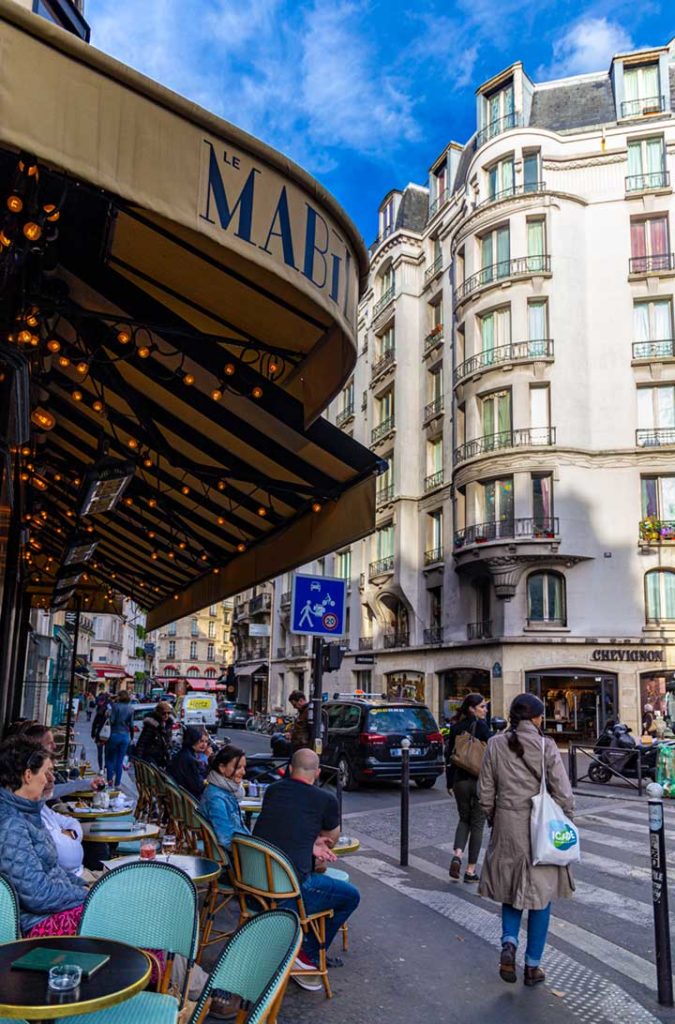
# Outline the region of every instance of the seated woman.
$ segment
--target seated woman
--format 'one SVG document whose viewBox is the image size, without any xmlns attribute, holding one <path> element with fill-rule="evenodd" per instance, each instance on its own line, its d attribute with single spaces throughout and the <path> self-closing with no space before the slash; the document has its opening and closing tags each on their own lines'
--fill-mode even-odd
<svg viewBox="0 0 675 1024">
<path fill-rule="evenodd" d="M 175 782 L 199 801 L 204 791 L 204 772 L 200 763 L 199 754 L 204 752 L 208 745 L 208 735 L 203 726 L 186 726 L 183 731 L 182 748 L 172 759 L 168 768 L 168 772 Z"/>
<path fill-rule="evenodd" d="M 76 934 L 87 889 L 82 880 L 64 869 L 58 862 L 57 849 L 42 819 L 43 792 L 53 784 L 52 761 L 50 752 L 19 736 L 0 744 L 0 871 L 12 881 L 18 893 L 22 930 L 27 937 Z"/>
<path fill-rule="evenodd" d="M 246 758 L 243 750 L 232 746 L 225 746 L 209 760 L 208 784 L 200 803 L 199 810 L 212 826 L 220 844 L 229 851 L 234 833 L 251 834 L 242 819 L 239 803 L 244 797 L 244 791 L 242 783 L 246 767 Z"/>
</svg>

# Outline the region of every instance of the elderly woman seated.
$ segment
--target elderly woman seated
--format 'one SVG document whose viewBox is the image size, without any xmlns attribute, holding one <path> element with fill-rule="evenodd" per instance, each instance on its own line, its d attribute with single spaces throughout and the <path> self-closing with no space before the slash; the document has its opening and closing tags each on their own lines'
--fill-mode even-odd
<svg viewBox="0 0 675 1024">
<path fill-rule="evenodd" d="M 0 869 L 13 883 L 18 893 L 22 928 L 27 937 L 76 934 L 87 889 L 85 882 L 61 866 L 55 844 L 42 818 L 43 793 L 53 785 L 52 758 L 50 752 L 31 741 L 18 736 L 0 744 Z"/>
</svg>

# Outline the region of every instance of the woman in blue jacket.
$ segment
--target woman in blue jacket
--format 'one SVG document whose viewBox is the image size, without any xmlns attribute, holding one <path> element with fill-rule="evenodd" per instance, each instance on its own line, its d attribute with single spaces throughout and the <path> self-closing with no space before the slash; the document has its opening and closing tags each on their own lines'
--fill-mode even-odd
<svg viewBox="0 0 675 1024">
<path fill-rule="evenodd" d="M 225 849 L 230 850 L 233 834 L 238 833 L 251 834 L 242 819 L 239 803 L 245 796 L 242 783 L 246 768 L 246 758 L 243 750 L 229 745 L 223 748 L 210 759 L 207 780 L 208 784 L 200 803 L 200 811 L 213 827 L 219 842 Z"/>
</svg>

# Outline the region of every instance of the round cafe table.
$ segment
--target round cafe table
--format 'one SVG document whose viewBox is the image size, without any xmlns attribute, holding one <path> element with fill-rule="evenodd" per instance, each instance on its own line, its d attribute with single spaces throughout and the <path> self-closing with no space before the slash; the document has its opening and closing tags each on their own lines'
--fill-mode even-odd
<svg viewBox="0 0 675 1024">
<path fill-rule="evenodd" d="M 249 798 L 247 797 L 238 804 L 243 815 L 246 826 L 250 829 L 253 815 L 259 814 L 262 808 L 262 798 Z"/>
<path fill-rule="evenodd" d="M 157 855 L 153 860 L 158 863 L 167 863 L 182 870 L 196 883 L 202 883 L 213 880 L 219 877 L 222 871 L 222 867 L 218 862 L 211 859 L 199 856 L 172 854 L 170 855 Z M 122 865 L 138 862 L 142 860 L 138 854 L 114 858 L 103 862 L 107 868 L 111 870 Z"/>
<path fill-rule="evenodd" d="M 79 820 L 83 821 L 105 819 L 127 816 L 133 813 L 134 805 L 121 809 L 109 809 L 105 810 L 100 808 L 72 808 L 67 801 L 68 811 L 69 815 Z"/>
<path fill-rule="evenodd" d="M 97 1011 L 126 1001 L 146 987 L 151 976 L 151 960 L 145 952 L 132 946 L 111 940 L 71 936 L 26 939 L 0 945 L 0 1017 L 33 1021 L 51 1020 Z M 59 950 L 107 955 L 111 958 L 88 979 L 83 979 L 78 988 L 69 993 L 59 994 L 48 990 L 48 972 L 12 969 L 11 964 L 36 947 Z"/>
</svg>

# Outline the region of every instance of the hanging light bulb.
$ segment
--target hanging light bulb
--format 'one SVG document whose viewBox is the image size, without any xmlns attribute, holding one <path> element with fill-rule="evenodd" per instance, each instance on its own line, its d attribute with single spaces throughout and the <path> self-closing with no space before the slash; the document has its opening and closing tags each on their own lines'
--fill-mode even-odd
<svg viewBox="0 0 675 1024">
<path fill-rule="evenodd" d="M 221 400 L 223 396 L 223 391 L 218 388 L 216 388 L 211 391 L 211 398 L 217 402 Z"/>
<path fill-rule="evenodd" d="M 43 210 L 47 215 L 47 220 L 52 223 L 58 221 L 60 217 L 60 212 L 54 204 L 43 204 Z"/>
<path fill-rule="evenodd" d="M 156 532 L 153 530 L 149 530 L 147 534 L 148 538 L 153 540 L 156 536 Z"/>
<path fill-rule="evenodd" d="M 42 235 L 42 227 L 37 223 L 33 221 L 28 221 L 23 226 L 22 230 L 25 237 L 30 241 L 38 241 Z"/>
<path fill-rule="evenodd" d="M 218 480 L 217 487 L 220 492 L 225 491 L 226 487 L 226 483 L 222 480 Z"/>
<path fill-rule="evenodd" d="M 54 427 L 56 421 L 54 415 L 50 412 L 39 405 L 31 412 L 31 422 L 41 430 L 49 431 Z"/>
<path fill-rule="evenodd" d="M 24 205 L 23 200 L 18 194 L 13 194 L 7 197 L 6 203 L 8 210 L 12 213 L 20 213 L 23 209 Z"/>
<path fill-rule="evenodd" d="M 89 367 L 88 362 L 82 361 L 77 363 L 75 368 L 78 374 L 85 375 L 89 372 Z"/>
<path fill-rule="evenodd" d="M 263 389 L 259 386 L 255 386 L 252 390 L 251 394 L 254 399 L 259 400 L 263 395 Z"/>
<path fill-rule="evenodd" d="M 143 466 L 146 468 L 151 468 L 153 465 L 152 459 L 148 456 L 143 459 Z"/>
<path fill-rule="evenodd" d="M 128 447 L 132 449 L 136 449 L 138 446 L 138 441 L 134 438 L 130 438 L 127 442 Z"/>
<path fill-rule="evenodd" d="M 148 506 L 151 508 L 155 508 L 157 505 L 157 500 L 154 498 L 150 498 L 148 501 Z"/>
<path fill-rule="evenodd" d="M 137 348 L 137 353 L 140 358 L 145 359 L 149 358 L 152 350 L 150 346 L 145 345 Z"/>
<path fill-rule="evenodd" d="M 92 409 L 96 412 L 101 414 L 104 410 L 104 405 L 102 401 L 97 399 L 92 404 Z"/>
<path fill-rule="evenodd" d="M 117 339 L 119 343 L 124 345 L 129 343 L 131 340 L 131 333 L 126 329 L 120 329 L 117 334 Z"/>
<path fill-rule="evenodd" d="M 246 544 L 240 541 L 237 545 L 237 551 L 241 553 L 242 553 L 246 551 Z"/>
<path fill-rule="evenodd" d="M 58 339 L 52 338 L 47 341 L 47 349 L 51 352 L 55 354 L 59 352 L 61 348 L 61 345 Z"/>
<path fill-rule="evenodd" d="M 71 395 L 74 401 L 79 402 L 83 400 L 83 395 L 82 390 L 76 389 L 72 391 Z"/>
<path fill-rule="evenodd" d="M 19 343 L 26 344 L 30 343 L 32 335 L 30 331 L 26 329 L 22 329 L 17 335 L 17 339 Z"/>
<path fill-rule="evenodd" d="M 229 363 L 224 366 L 224 373 L 228 376 L 233 376 L 236 371 L 234 364 Z"/>
<path fill-rule="evenodd" d="M 132 506 L 133 504 L 133 498 L 130 496 L 128 496 L 124 498 L 124 504 L 128 506 Z"/>
<path fill-rule="evenodd" d="M 185 550 L 186 546 L 186 542 L 182 541 L 180 543 L 179 541 L 178 548 L 181 550 Z"/>
<path fill-rule="evenodd" d="M 151 559 L 153 560 L 157 560 L 159 556 L 157 551 L 153 551 L 151 554 Z"/>
<path fill-rule="evenodd" d="M 31 312 L 26 318 L 26 323 L 29 327 L 34 328 L 38 326 L 39 320 L 35 313 L 36 312 Z"/>
<path fill-rule="evenodd" d="M 219 516 L 218 518 L 217 516 L 217 523 L 220 527 L 225 525 L 225 520 L 223 517 Z"/>
<path fill-rule="evenodd" d="M 267 515 L 267 511 L 265 507 L 261 506 L 259 506 L 257 510 L 257 514 L 261 517 L 265 517 Z"/>
<path fill-rule="evenodd" d="M 317 501 L 316 501 L 312 503 L 312 512 L 317 513 L 321 511 L 322 507 L 321 503 Z"/>
<path fill-rule="evenodd" d="M 182 494 L 187 495 L 185 496 L 189 495 L 190 491 L 190 490 L 189 486 L 185 485 L 181 487 L 181 490 Z"/>
<path fill-rule="evenodd" d="M 192 386 L 195 382 L 195 378 L 193 374 L 189 373 L 185 373 L 183 376 L 183 383 L 187 386 Z"/>
<path fill-rule="evenodd" d="M 69 358 L 64 355 L 60 355 L 57 361 L 60 368 L 65 369 L 69 367 L 71 362 Z"/>
<path fill-rule="evenodd" d="M 279 368 L 278 364 L 273 361 L 269 363 L 269 372 L 273 374 L 277 372 Z"/>
<path fill-rule="evenodd" d="M 175 558 L 175 553 L 171 550 L 170 549 L 167 553 L 167 556 L 170 560 L 174 560 Z"/>
</svg>

